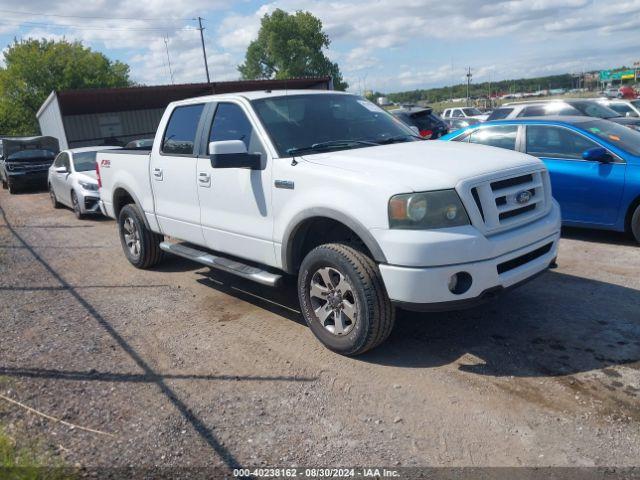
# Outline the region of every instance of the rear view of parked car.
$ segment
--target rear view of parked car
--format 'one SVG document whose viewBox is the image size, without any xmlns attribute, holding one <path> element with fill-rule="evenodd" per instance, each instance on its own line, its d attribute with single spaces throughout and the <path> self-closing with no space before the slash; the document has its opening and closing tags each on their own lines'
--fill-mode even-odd
<svg viewBox="0 0 640 480">
<path fill-rule="evenodd" d="M 77 218 L 81 218 L 88 214 L 95 214 L 100 213 L 99 204 L 99 188 L 96 171 L 96 155 L 98 151 L 113 149 L 119 147 L 88 147 L 62 151 L 56 158 L 48 173 L 48 187 L 53 208 L 61 208 L 63 205 L 72 208 Z"/>
<path fill-rule="evenodd" d="M 479 144 L 519 151 L 541 158 L 549 169 L 554 196 L 561 206 L 563 225 L 629 232 L 640 242 L 640 133 L 609 121 L 584 117 L 558 117 L 522 119 L 507 121 L 490 122 L 449 135 L 442 139 Z"/>
<path fill-rule="evenodd" d="M 45 188 L 47 184 L 47 172 L 59 150 L 58 140 L 52 137 L 41 136 L 37 137 L 7 138 L 2 139 L 2 149 L 0 159 L 0 178 L 3 188 L 14 194 L 24 187 Z"/>
<path fill-rule="evenodd" d="M 480 121 L 486 121 L 489 115 L 482 112 L 477 108 L 473 107 L 461 107 L 459 108 L 449 108 L 444 110 L 442 116 L 443 119 L 464 118 L 474 118 Z"/>
<path fill-rule="evenodd" d="M 448 133 L 449 129 L 443 121 L 433 113 L 431 108 L 412 107 L 404 107 L 389 111 L 396 117 L 407 125 L 416 129 L 421 137 L 428 139 L 437 139 Z"/>
</svg>

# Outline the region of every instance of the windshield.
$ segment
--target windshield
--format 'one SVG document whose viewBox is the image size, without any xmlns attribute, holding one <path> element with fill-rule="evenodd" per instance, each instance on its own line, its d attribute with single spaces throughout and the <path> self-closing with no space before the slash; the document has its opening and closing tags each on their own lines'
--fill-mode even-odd
<svg viewBox="0 0 640 480">
<path fill-rule="evenodd" d="M 98 152 L 92 151 L 88 152 L 73 153 L 73 161 L 74 167 L 76 172 L 90 171 L 95 170 L 96 154 Z"/>
<path fill-rule="evenodd" d="M 53 160 L 55 156 L 54 152 L 47 150 L 41 150 L 36 149 L 32 150 L 25 150 L 19 151 L 9 155 L 8 160 L 21 161 L 46 160 Z"/>
<path fill-rule="evenodd" d="M 482 113 L 479 109 L 475 108 L 464 108 L 462 109 L 465 114 L 465 115 L 469 116 L 482 115 Z"/>
<path fill-rule="evenodd" d="M 415 132 L 381 108 L 361 97 L 341 94 L 308 94 L 306 95 L 291 95 L 273 98 L 267 98 L 252 101 L 253 106 L 273 142 L 281 157 L 289 157 L 304 150 L 317 151 L 338 150 L 370 146 L 380 143 L 390 143 L 394 141 L 414 141 Z"/>
<path fill-rule="evenodd" d="M 640 156 L 640 132 L 612 122 L 597 120 L 580 124 L 580 127 L 599 138 L 621 149 L 630 153 L 635 156 Z"/>
<path fill-rule="evenodd" d="M 612 118 L 620 116 L 620 114 L 608 107 L 602 105 L 595 102 L 575 102 L 570 104 L 578 110 L 583 114 L 588 116 L 607 119 L 608 118 Z"/>
</svg>

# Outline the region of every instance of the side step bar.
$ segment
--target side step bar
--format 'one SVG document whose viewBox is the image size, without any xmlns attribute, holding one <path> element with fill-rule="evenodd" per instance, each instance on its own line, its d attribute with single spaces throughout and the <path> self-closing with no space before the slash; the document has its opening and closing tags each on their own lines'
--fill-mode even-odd
<svg viewBox="0 0 640 480">
<path fill-rule="evenodd" d="M 209 267 L 215 268 L 264 285 L 272 287 L 276 286 L 283 276 L 262 269 L 242 263 L 238 261 L 219 256 L 178 243 L 161 242 L 160 245 L 161 250 L 168 252 L 199 263 Z"/>
</svg>

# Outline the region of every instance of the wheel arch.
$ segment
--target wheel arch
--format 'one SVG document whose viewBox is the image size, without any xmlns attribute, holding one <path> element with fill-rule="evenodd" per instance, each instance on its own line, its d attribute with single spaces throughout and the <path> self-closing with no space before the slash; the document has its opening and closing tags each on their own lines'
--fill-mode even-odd
<svg viewBox="0 0 640 480">
<path fill-rule="evenodd" d="M 291 275 L 296 273 L 305 254 L 319 244 L 331 242 L 338 240 L 354 240 L 361 244 L 374 261 L 378 263 L 386 263 L 386 257 L 377 242 L 363 224 L 343 213 L 335 210 L 324 208 L 315 208 L 297 214 L 292 220 L 283 235 L 282 262 L 282 269 Z"/>
<path fill-rule="evenodd" d="M 151 229 L 140 203 L 135 194 L 131 193 L 126 187 L 118 186 L 114 188 L 112 199 L 115 219 L 118 219 L 120 212 L 125 205 L 132 204 L 138 209 L 141 218 L 144 223 L 146 228 Z"/>
<path fill-rule="evenodd" d="M 640 195 L 639 195 L 630 203 L 625 216 L 625 221 L 624 225 L 625 231 L 630 232 L 631 230 L 631 222 L 633 215 L 635 211 L 640 205 Z"/>
</svg>

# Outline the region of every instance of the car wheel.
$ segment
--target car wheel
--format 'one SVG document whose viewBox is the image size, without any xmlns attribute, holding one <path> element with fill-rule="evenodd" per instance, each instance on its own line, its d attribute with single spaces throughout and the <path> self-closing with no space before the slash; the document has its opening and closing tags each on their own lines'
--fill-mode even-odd
<svg viewBox="0 0 640 480">
<path fill-rule="evenodd" d="M 49 183 L 49 193 L 53 208 L 58 209 L 62 207 L 62 204 L 57 201 L 57 198 L 54 191 L 52 186 Z"/>
<path fill-rule="evenodd" d="M 4 178 L 2 181 L 2 189 L 5 189 L 5 191 L 8 187 L 7 181 Z"/>
<path fill-rule="evenodd" d="M 84 218 L 84 214 L 82 213 L 81 208 L 76 194 L 73 190 L 71 193 L 72 208 L 77 219 L 82 219 Z"/>
<path fill-rule="evenodd" d="M 163 253 L 159 245 L 163 241 L 164 237 L 151 231 L 145 226 L 142 215 L 139 211 L 136 206 L 129 204 L 122 208 L 118 217 L 119 233 L 123 250 L 129 262 L 137 268 L 144 269 L 148 269 L 160 263 L 163 258 Z"/>
<path fill-rule="evenodd" d="M 395 321 L 395 310 L 388 297 L 378 268 L 375 262 L 365 254 L 348 245 L 335 243 L 319 246 L 310 252 L 302 262 L 298 279 L 298 294 L 303 315 L 312 332 L 327 348 L 344 355 L 359 355 L 381 344 L 390 334 Z"/>
<path fill-rule="evenodd" d="M 7 183 L 8 190 L 10 194 L 14 194 L 18 193 L 18 189 L 14 182 L 13 182 L 10 180 L 8 180 Z"/>
<path fill-rule="evenodd" d="M 635 210 L 631 220 L 631 231 L 635 239 L 639 244 L 640 242 L 640 205 L 638 205 Z"/>
</svg>

